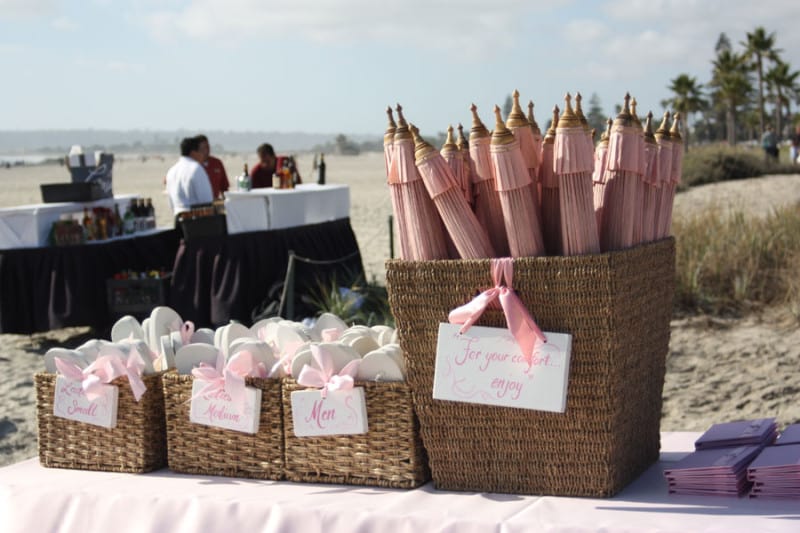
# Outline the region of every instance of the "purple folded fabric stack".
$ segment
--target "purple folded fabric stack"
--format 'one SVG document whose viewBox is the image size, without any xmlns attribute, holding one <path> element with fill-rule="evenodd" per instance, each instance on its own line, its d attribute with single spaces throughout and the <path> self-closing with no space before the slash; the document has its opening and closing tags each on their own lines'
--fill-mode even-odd
<svg viewBox="0 0 800 533">
<path fill-rule="evenodd" d="M 675 494 L 739 496 L 747 492 L 750 487 L 747 477 L 747 466 L 758 454 L 761 448 L 755 445 L 730 448 L 719 448 L 695 451 L 663 471 L 667 479 L 669 492 Z"/>
<path fill-rule="evenodd" d="M 777 426 L 774 418 L 762 419 L 715 424 L 695 442 L 695 451 L 664 471 L 670 493 L 679 494 L 739 496 L 746 493 L 751 486 L 747 476 L 749 463 L 755 458 L 764 447 L 775 441 L 777 434 Z"/>
<path fill-rule="evenodd" d="M 774 442 L 778 434 L 777 425 L 774 418 L 761 419 L 715 424 L 700 437 L 695 443 L 695 449 L 699 450 L 715 448 L 734 447 L 745 445 L 753 445 L 764 447 Z"/>
<path fill-rule="evenodd" d="M 786 427 L 773 446 L 766 447 L 748 467 L 748 480 L 754 484 L 750 494 L 750 498 L 777 498 L 800 499 L 800 423 Z"/>
</svg>

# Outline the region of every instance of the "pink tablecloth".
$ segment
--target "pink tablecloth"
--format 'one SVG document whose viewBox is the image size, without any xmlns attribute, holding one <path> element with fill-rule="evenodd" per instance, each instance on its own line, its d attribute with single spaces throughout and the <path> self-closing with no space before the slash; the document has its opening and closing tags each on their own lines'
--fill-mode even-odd
<svg viewBox="0 0 800 533">
<path fill-rule="evenodd" d="M 291 532 L 443 532 L 622 531 L 800 532 L 800 504 L 795 502 L 706 497 L 668 496 L 661 472 L 665 462 L 676 461 L 690 449 L 698 433 L 667 433 L 662 436 L 662 461 L 613 499 L 590 499 L 445 492 L 434 490 L 431 485 L 409 491 L 323 485 L 250 481 L 239 479 L 177 475 L 166 470 L 146 475 L 132 475 L 49 469 L 41 468 L 35 459 L 0 469 L 0 530 L 12 532 L 56 531 L 103 532 Z"/>
</svg>

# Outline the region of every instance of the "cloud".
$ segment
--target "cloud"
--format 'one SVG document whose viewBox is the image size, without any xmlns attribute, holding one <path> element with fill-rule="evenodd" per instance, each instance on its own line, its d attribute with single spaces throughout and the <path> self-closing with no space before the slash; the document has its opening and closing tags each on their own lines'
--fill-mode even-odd
<svg viewBox="0 0 800 533">
<path fill-rule="evenodd" d="M 66 32 L 76 31 L 79 27 L 77 23 L 73 20 L 67 17 L 59 17 L 53 20 L 52 20 L 50 24 L 52 28 L 61 31 L 68 31 Z"/>
<path fill-rule="evenodd" d="M 48 15 L 55 11 L 57 4 L 56 0 L 0 0 L 0 18 L 9 18 Z"/>
<path fill-rule="evenodd" d="M 414 47 L 444 49 L 472 53 L 499 46 L 512 46 L 515 36 L 531 6 L 524 0 L 496 0 L 492 2 L 465 0 L 453 3 L 442 0 L 407 0 L 401 3 L 394 3 L 371 0 L 296 0 L 290 3 L 266 3 L 256 0 L 194 0 L 181 9 L 161 10 L 147 15 L 147 23 L 152 33 L 161 40 L 184 36 L 198 39 L 235 41 L 255 37 L 263 39 L 297 37 L 324 44 L 342 44 L 379 42 Z"/>
</svg>

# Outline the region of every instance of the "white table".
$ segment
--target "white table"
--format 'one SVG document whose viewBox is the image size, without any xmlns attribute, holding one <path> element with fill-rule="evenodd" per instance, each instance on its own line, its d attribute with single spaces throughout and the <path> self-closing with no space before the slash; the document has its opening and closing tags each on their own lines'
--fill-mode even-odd
<svg viewBox="0 0 800 533">
<path fill-rule="evenodd" d="M 134 475 L 40 468 L 36 458 L 0 469 L 0 528 L 10 532 L 54 531 L 107 532 L 229 532 L 233 531 L 264 532 L 408 532 L 441 531 L 462 533 L 551 531 L 746 532 L 797 532 L 800 528 L 800 505 L 797 501 L 753 500 L 721 497 L 669 496 L 662 473 L 665 463 L 676 461 L 690 451 L 699 433 L 662 433 L 662 459 L 616 497 L 604 499 L 528 496 L 437 491 L 430 485 L 409 491 L 348 486 L 270 482 L 228 478 L 180 475 L 165 470 L 145 475 Z"/>
<path fill-rule="evenodd" d="M 227 226 L 229 234 L 287 228 L 336 220 L 349 217 L 350 207 L 349 186 L 341 184 L 320 185 L 316 184 L 302 184 L 293 189 L 260 188 L 249 191 L 226 191 L 225 196 L 225 205 L 227 216 Z"/>
<path fill-rule="evenodd" d="M 133 198 L 139 198 L 139 195 L 127 194 L 85 203 L 67 202 L 34 204 L 5 208 L 0 208 L 0 249 L 32 248 L 47 246 L 49 236 L 53 223 L 59 220 L 63 214 L 74 213 L 79 213 L 82 218 L 83 208 L 105 207 L 113 209 L 114 203 L 119 204 L 120 212 L 124 213 Z"/>
</svg>

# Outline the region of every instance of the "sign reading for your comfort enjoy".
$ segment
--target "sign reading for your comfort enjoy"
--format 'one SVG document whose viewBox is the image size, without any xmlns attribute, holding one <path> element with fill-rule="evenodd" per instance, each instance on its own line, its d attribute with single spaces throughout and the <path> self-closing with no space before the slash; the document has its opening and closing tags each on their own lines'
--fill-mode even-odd
<svg viewBox="0 0 800 533">
<path fill-rule="evenodd" d="M 444 400 L 547 411 L 560 412 L 565 411 L 572 336 L 568 334 L 545 332 L 547 343 L 536 343 L 529 365 L 509 329 L 472 326 L 464 334 L 458 333 L 462 325 L 441 323 L 439 329 L 434 379 L 433 398 Z"/>
</svg>

